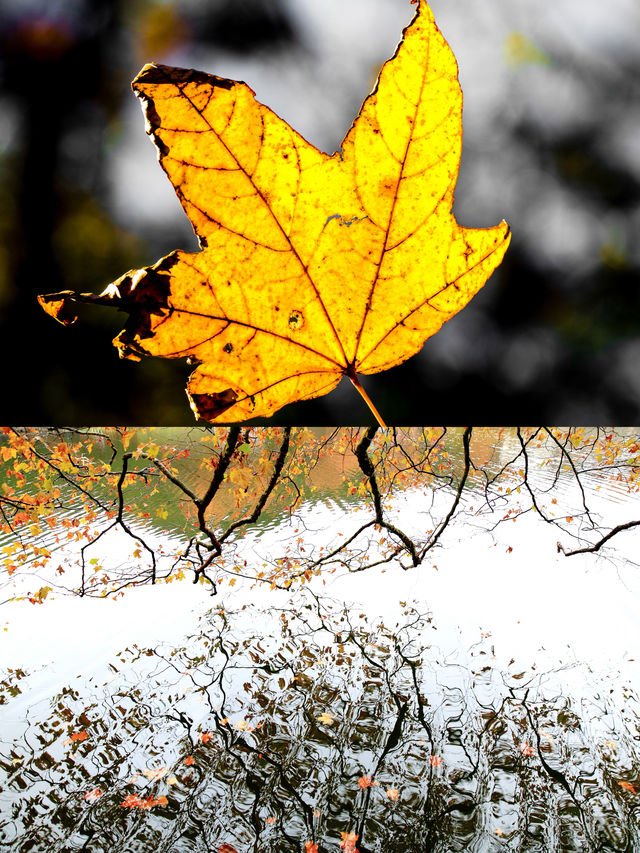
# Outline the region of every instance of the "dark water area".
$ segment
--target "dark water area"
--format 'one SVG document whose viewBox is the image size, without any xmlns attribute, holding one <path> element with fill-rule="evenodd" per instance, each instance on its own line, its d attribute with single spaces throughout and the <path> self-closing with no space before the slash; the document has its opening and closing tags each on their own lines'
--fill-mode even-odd
<svg viewBox="0 0 640 853">
<path fill-rule="evenodd" d="M 497 661 L 493 640 L 486 636 L 468 650 L 465 665 L 438 649 L 438 626 L 431 615 L 406 607 L 399 625 L 391 626 L 309 592 L 282 608 L 212 609 L 182 646 L 127 647 L 109 665 L 110 678 L 77 681 L 34 703 L 28 701 L 30 680 L 43 674 L 11 670 L 0 686 L 4 724 L 0 747 L 0 850 L 16 853 L 31 851 L 176 851 L 314 851 L 380 851 L 630 851 L 639 849 L 640 741 L 637 692 L 632 686 L 593 673 L 585 663 L 543 671 L 511 659 L 507 669 Z M 570 680 L 584 688 L 572 698 L 565 689 Z"/>
</svg>

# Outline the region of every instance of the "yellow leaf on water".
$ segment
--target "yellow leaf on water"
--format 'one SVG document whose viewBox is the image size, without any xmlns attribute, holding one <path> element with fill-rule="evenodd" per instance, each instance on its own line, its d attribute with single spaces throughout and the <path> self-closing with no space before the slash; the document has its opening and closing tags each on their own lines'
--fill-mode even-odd
<svg viewBox="0 0 640 853">
<path fill-rule="evenodd" d="M 168 767 L 161 767 L 154 769 L 144 769 L 143 774 L 151 781 L 156 781 L 164 777 L 168 772 Z"/>
<path fill-rule="evenodd" d="M 201 252 L 175 251 L 151 266 L 128 272 L 99 296 L 67 293 L 39 297 L 44 307 L 65 323 L 75 316 L 68 303 L 79 300 L 114 306 L 131 314 L 124 331 L 114 340 L 122 357 L 138 359 L 143 355 L 186 357 L 196 366 L 186 386 L 194 413 L 203 420 L 229 422 L 270 415 L 289 402 L 325 395 L 346 376 L 360 389 L 359 375 L 383 371 L 408 359 L 474 296 L 501 261 L 511 237 L 506 222 L 485 230 L 460 227 L 451 212 L 460 159 L 462 98 L 455 57 L 437 27 L 426 0 L 419 0 L 417 12 L 394 56 L 383 66 L 375 89 L 365 101 L 339 151 L 329 156 L 308 142 L 256 97 L 247 84 L 195 71 L 154 64 L 144 66 L 132 87 L 145 106 L 148 130 L 158 150 L 159 159 L 199 237 Z"/>
</svg>

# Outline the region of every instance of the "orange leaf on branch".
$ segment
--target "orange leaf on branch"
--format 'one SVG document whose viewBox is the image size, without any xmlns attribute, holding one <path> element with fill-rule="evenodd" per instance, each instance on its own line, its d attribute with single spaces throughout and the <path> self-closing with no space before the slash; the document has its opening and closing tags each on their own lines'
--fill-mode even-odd
<svg viewBox="0 0 640 853">
<path fill-rule="evenodd" d="M 186 386 L 194 414 L 207 421 L 239 421 L 272 414 L 286 404 L 327 394 L 345 377 L 353 383 L 379 422 L 383 422 L 358 377 L 386 370 L 408 359 L 474 296 L 501 261 L 511 237 L 506 222 L 485 230 L 460 227 L 451 212 L 460 159 L 462 98 L 455 57 L 437 27 L 426 0 L 419 0 L 416 14 L 394 56 L 383 66 L 375 89 L 365 101 L 339 151 L 330 156 L 318 150 L 258 100 L 247 84 L 195 71 L 147 64 L 133 82 L 134 93 L 144 102 L 148 126 L 161 162 L 199 239 L 201 252 L 175 251 L 151 266 L 126 273 L 99 295 L 66 292 L 39 297 L 42 307 L 66 324 L 73 319 L 76 301 L 112 305 L 130 313 L 128 322 L 114 342 L 122 357 L 137 359 L 144 355 L 189 359 L 195 367 Z"/>
</svg>

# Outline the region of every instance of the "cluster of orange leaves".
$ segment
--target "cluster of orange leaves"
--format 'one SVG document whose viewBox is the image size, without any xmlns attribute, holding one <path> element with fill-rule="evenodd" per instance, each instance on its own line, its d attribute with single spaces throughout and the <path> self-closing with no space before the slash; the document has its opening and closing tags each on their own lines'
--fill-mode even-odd
<svg viewBox="0 0 640 853">
<path fill-rule="evenodd" d="M 128 795 L 120 805 L 121 807 L 132 808 L 139 808 L 143 810 L 148 810 L 158 805 L 167 805 L 168 801 L 166 796 L 141 798 L 136 795 Z"/>
</svg>

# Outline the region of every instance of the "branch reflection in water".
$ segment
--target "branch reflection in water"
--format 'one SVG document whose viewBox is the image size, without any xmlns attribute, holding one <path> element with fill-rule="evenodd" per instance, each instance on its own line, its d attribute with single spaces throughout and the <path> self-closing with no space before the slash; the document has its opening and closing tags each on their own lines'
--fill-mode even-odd
<svg viewBox="0 0 640 853">
<path fill-rule="evenodd" d="M 22 736 L 2 745 L 2 849 L 9 851 L 279 851 L 356 849 L 361 851 L 550 850 L 638 850 L 638 766 L 637 696 L 632 687 L 595 677 L 586 665 L 575 664 L 543 673 L 512 660 L 506 670 L 499 665 L 492 638 L 484 636 L 457 658 L 443 655 L 436 644 L 437 627 L 431 616 L 406 605 L 400 625 L 390 626 L 307 590 L 294 596 L 287 606 L 262 610 L 246 605 L 234 612 L 215 607 L 202 621 L 199 631 L 179 647 L 127 648 L 112 665 L 114 679 L 90 689 L 68 686 L 50 700 L 32 706 Z M 23 671 L 12 671 L 2 684 L 2 701 L 9 713 L 30 679 Z M 589 696 L 575 701 L 562 692 L 572 678 L 589 684 Z"/>
</svg>

